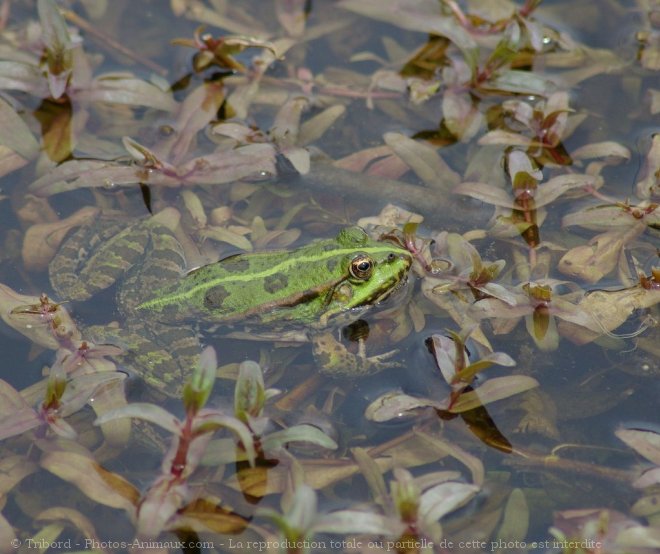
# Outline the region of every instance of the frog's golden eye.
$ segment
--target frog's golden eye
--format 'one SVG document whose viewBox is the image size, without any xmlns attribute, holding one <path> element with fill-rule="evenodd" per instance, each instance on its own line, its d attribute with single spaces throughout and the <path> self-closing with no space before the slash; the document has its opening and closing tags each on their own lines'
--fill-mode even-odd
<svg viewBox="0 0 660 554">
<path fill-rule="evenodd" d="M 371 275 L 373 270 L 374 264 L 373 260 L 368 255 L 361 254 L 352 259 L 349 269 L 351 276 L 360 280 L 367 280 Z"/>
</svg>

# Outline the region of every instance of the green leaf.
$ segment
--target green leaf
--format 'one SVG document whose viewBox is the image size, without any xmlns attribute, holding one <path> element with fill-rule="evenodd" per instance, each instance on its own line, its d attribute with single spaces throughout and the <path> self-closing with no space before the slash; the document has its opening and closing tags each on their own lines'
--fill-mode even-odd
<svg viewBox="0 0 660 554">
<path fill-rule="evenodd" d="M 234 412 L 236 417 L 245 423 L 249 422 L 251 418 L 260 416 L 263 410 L 265 399 L 265 387 L 261 367 L 256 362 L 250 361 L 246 361 L 240 364 L 238 377 L 234 391 Z"/>
<path fill-rule="evenodd" d="M 53 98 L 58 99 L 64 94 L 72 69 L 72 57 L 71 53 L 72 43 L 63 16 L 54 0 L 38 0 L 37 7 L 42 28 L 42 36 L 47 50 L 48 78 L 49 88 Z"/>
<path fill-rule="evenodd" d="M 201 354 L 197 367 L 195 368 L 191 377 L 184 386 L 183 393 L 183 403 L 187 412 L 191 410 L 196 413 L 205 405 L 212 390 L 215 382 L 217 367 L 217 359 L 215 351 L 212 347 L 206 347 Z"/>
</svg>

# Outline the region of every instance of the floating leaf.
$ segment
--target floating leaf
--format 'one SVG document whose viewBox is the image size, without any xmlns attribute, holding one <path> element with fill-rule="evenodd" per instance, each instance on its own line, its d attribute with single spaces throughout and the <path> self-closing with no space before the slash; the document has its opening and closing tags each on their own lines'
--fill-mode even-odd
<svg viewBox="0 0 660 554">
<path fill-rule="evenodd" d="M 73 320 L 63 306 L 49 301 L 47 297 L 36 297 L 22 295 L 0 283 L 0 317 L 5 323 L 37 344 L 55 350 L 61 346 L 60 341 L 80 341 L 81 336 Z"/>
<path fill-rule="evenodd" d="M 542 96 L 548 96 L 557 86 L 549 79 L 539 74 L 523 71 L 510 69 L 502 71 L 482 85 L 481 88 L 501 92 L 509 92 L 515 94 L 526 94 Z"/>
<path fill-rule="evenodd" d="M 343 0 L 338 3 L 339 7 L 409 30 L 448 37 L 466 56 L 476 55 L 476 44 L 472 38 L 462 26 L 457 24 L 453 17 L 442 15 L 437 3 L 431 0 L 394 0 L 384 3 L 380 0 Z"/>
<path fill-rule="evenodd" d="M 140 183 L 146 177 L 140 168 L 119 164 L 115 162 L 95 161 L 83 161 L 74 160 L 65 162 L 42 176 L 31 184 L 27 189 L 32 193 L 38 196 L 48 196 L 81 188 L 105 188 L 112 189 L 118 186 Z"/>
<path fill-rule="evenodd" d="M 169 475 L 159 477 L 157 481 L 150 486 L 147 492 L 140 502 L 137 512 L 137 535 L 142 538 L 154 538 L 167 528 L 169 523 L 173 520 L 176 513 L 190 498 L 190 491 L 186 483 Z"/>
<path fill-rule="evenodd" d="M 72 525 L 74 529 L 80 532 L 87 540 L 100 542 L 100 538 L 97 534 L 91 521 L 78 510 L 60 506 L 57 506 L 44 510 L 35 516 L 35 521 L 53 521 Z"/>
<path fill-rule="evenodd" d="M 12 90 L 17 90 L 29 93 L 41 98 L 48 97 L 49 93 L 47 84 L 44 80 L 41 71 L 37 65 L 13 61 L 0 60 L 0 88 Z"/>
<path fill-rule="evenodd" d="M 388 392 L 379 397 L 368 405 L 365 411 L 364 415 L 367 420 L 377 422 L 383 422 L 408 416 L 414 415 L 414 411 L 420 408 L 432 407 L 438 409 L 446 409 L 446 403 L 442 402 L 438 402 L 431 399 L 425 398 L 414 397 L 401 392 Z"/>
<path fill-rule="evenodd" d="M 660 434 L 652 431 L 637 429 L 620 429 L 614 432 L 617 437 L 645 458 L 660 467 Z"/>
<path fill-rule="evenodd" d="M 48 82 L 51 95 L 55 99 L 60 98 L 64 93 L 70 77 L 72 68 L 72 59 L 71 50 L 73 46 L 64 20 L 56 3 L 52 0 L 38 0 L 37 7 L 47 54 L 46 59 L 48 66 Z"/>
<path fill-rule="evenodd" d="M 96 419 L 95 424 L 102 425 L 117 419 L 130 418 L 134 418 L 144 420 L 159 426 L 171 433 L 178 434 L 181 428 L 178 419 L 162 407 L 153 404 L 136 402 L 105 413 Z"/>
<path fill-rule="evenodd" d="M 64 238 L 71 229 L 83 225 L 99 214 L 99 209 L 87 206 L 80 209 L 65 219 L 56 222 L 35 224 L 28 228 L 24 236 L 22 251 L 22 257 L 26 268 L 34 270 L 45 270 L 57 251 Z"/>
<path fill-rule="evenodd" d="M 475 182 L 464 182 L 454 188 L 453 193 L 466 195 L 490 204 L 501 207 L 514 208 L 513 200 L 504 189 L 483 183 Z"/>
<path fill-rule="evenodd" d="M 351 533 L 358 534 L 368 534 L 384 536 L 396 536 L 398 531 L 397 526 L 391 519 L 383 515 L 354 510 L 344 510 L 321 515 L 313 525 L 314 531 L 321 533 L 333 533 L 342 535 Z M 401 523 L 401 530 L 404 528 Z"/>
<path fill-rule="evenodd" d="M 589 241 L 588 245 L 580 246 L 571 249 L 560 259 L 558 267 L 561 272 L 567 275 L 580 278 L 589 283 L 596 283 L 613 270 L 616 266 L 623 247 L 643 232 L 644 227 L 640 226 L 626 233 L 614 231 L 598 235 Z"/>
<path fill-rule="evenodd" d="M 616 540 L 616 544 L 624 548 L 633 549 L 660 549 L 660 529 L 637 525 L 626 528 L 617 535 Z"/>
<path fill-rule="evenodd" d="M 517 375 L 512 376 L 493 378 L 489 379 L 475 390 L 462 393 L 449 409 L 450 413 L 461 413 L 520 393 L 535 387 L 539 385 L 538 381 L 528 376 Z"/>
<path fill-rule="evenodd" d="M 265 452 L 271 452 L 292 442 L 300 442 L 320 446 L 324 448 L 333 450 L 338 448 L 338 444 L 316 426 L 305 424 L 300 424 L 278 431 L 269 434 L 262 438 L 262 446 Z"/>
<path fill-rule="evenodd" d="M 481 128 L 484 122 L 484 117 L 468 93 L 462 92 L 461 94 L 448 88 L 443 95 L 442 102 L 443 121 L 448 130 L 453 134 L 462 142 L 467 142 L 475 136 Z"/>
<path fill-rule="evenodd" d="M 247 424 L 251 418 L 255 418 L 261 416 L 265 402 L 265 387 L 261 367 L 256 362 L 250 361 L 243 361 L 239 367 L 239 373 L 234 390 L 234 413 L 237 418 Z"/>
<path fill-rule="evenodd" d="M 447 482 L 436 486 L 429 489 L 423 493 L 420 499 L 419 512 L 420 517 L 429 522 L 433 522 L 437 521 L 449 513 L 464 505 L 480 491 L 480 486 L 465 483 Z"/>
<path fill-rule="evenodd" d="M 174 126 L 176 133 L 168 152 L 168 159 L 174 164 L 180 163 L 188 153 L 197 136 L 198 132 L 204 130 L 209 123 L 217 118 L 218 112 L 225 98 L 223 86 L 219 83 L 205 83 L 187 95 L 180 107 L 176 122 Z"/>
<path fill-rule="evenodd" d="M 190 530 L 198 532 L 212 532 L 224 534 L 235 534 L 239 533 L 245 529 L 249 523 L 249 519 L 220 506 L 215 502 L 203 499 L 197 499 L 188 504 L 178 512 L 173 528 L 178 529 Z"/>
<path fill-rule="evenodd" d="M 110 472 L 104 469 L 89 456 L 79 452 L 53 451 L 45 454 L 40 461 L 41 466 L 62 479 L 75 485 L 87 496 L 94 501 L 102 505 L 121 509 L 133 513 L 139 497 L 139 491 L 119 475 Z"/>
<path fill-rule="evenodd" d="M 640 174 L 640 178 L 637 182 L 636 187 L 636 192 L 639 197 L 643 199 L 657 198 L 660 197 L 660 180 L 658 177 L 660 170 L 660 133 L 656 133 L 652 138 L 652 142 L 647 153 L 644 165 Z"/>
<path fill-rule="evenodd" d="M 251 465 L 254 465 L 256 454 L 254 440 L 249 428 L 237 418 L 223 415 L 211 410 L 203 410 L 195 417 L 193 432 L 196 434 L 207 433 L 219 429 L 225 428 L 231 431 L 236 435 L 247 455 Z"/>
<path fill-rule="evenodd" d="M 168 112 L 175 112 L 178 106 L 171 93 L 163 90 L 152 83 L 124 74 L 112 74 L 98 75 L 87 88 L 76 91 L 75 97 L 77 101 L 98 102 L 104 102 L 140 106 L 146 106 Z"/>
<path fill-rule="evenodd" d="M 39 153 L 39 145 L 30 131 L 28 127 L 12 107 L 2 98 L 0 98 L 0 144 L 11 149 L 26 160 L 31 160 Z"/>
<path fill-rule="evenodd" d="M 609 141 L 594 143 L 583 146 L 571 152 L 571 156 L 575 159 L 606 158 L 613 158 L 628 161 L 631 156 L 630 150 L 617 142 Z"/>
</svg>

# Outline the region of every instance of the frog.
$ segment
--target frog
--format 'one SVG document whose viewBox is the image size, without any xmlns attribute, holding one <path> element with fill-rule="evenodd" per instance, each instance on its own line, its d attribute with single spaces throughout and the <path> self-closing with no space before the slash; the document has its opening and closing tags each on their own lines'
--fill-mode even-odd
<svg viewBox="0 0 660 554">
<path fill-rule="evenodd" d="M 327 375 L 351 377 L 369 375 L 398 364 L 390 360 L 396 350 L 368 357 L 362 340 L 357 354 L 348 351 L 333 335 L 336 330 L 360 318 L 366 311 L 380 304 L 406 284 L 413 259 L 410 252 L 396 243 L 371 239 L 364 229 L 354 226 L 342 228 L 334 238 L 316 240 L 294 249 L 239 253 L 198 268 L 188 270 L 183 249 L 172 229 L 157 215 L 131 224 L 95 222 L 94 229 L 80 227 L 68 237 L 49 266 L 50 284 L 61 299 L 85 301 L 116 284 L 116 305 L 124 323 L 119 326 L 90 326 L 87 332 L 96 343 L 116 344 L 125 351 L 122 361 L 142 377 L 148 385 L 170 397 L 180 395 L 186 376 L 196 364 L 201 351 L 200 330 L 223 336 L 287 342 L 310 342 L 319 370 Z"/>
</svg>

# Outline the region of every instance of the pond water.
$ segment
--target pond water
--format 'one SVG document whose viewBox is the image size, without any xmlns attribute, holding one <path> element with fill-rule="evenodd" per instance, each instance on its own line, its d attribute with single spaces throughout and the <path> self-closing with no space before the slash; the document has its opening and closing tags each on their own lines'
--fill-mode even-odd
<svg viewBox="0 0 660 554">
<path fill-rule="evenodd" d="M 660 552 L 660 444 L 658 418 L 660 262 L 659 5 L 649 0 L 544 1 L 318 0 L 25 1 L 3 2 L 0 11 L 0 351 L 0 552 L 57 551 L 564 553 Z M 186 272 L 224 259 L 218 270 Z M 404 269 L 386 282 L 395 261 Z"/>
</svg>

